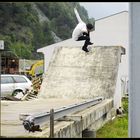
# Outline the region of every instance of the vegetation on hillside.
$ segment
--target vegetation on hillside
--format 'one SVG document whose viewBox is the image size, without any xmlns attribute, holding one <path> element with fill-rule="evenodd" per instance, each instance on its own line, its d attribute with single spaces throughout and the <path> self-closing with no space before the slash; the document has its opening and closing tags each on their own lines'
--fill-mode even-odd
<svg viewBox="0 0 140 140">
<path fill-rule="evenodd" d="M 40 54 L 36 52 L 38 48 L 39 48 L 55 43 L 56 41 L 54 38 L 54 34 L 59 38 L 62 40 L 67 39 L 71 37 L 72 30 L 73 30 L 77 23 L 77 21 L 73 8 L 76 6 L 83 21 L 88 22 L 89 20 L 87 12 L 78 2 L 11 2 L 3 3 L 5 2 L 1 3 L 0 4 L 0 40 L 4 40 L 5 44 L 5 50 L 9 50 L 13 52 L 14 54 L 20 58 L 29 59 L 40 59 Z M 40 16 L 38 11 L 42 11 L 41 12 L 44 16 L 44 20 L 42 21 L 40 20 Z"/>
</svg>

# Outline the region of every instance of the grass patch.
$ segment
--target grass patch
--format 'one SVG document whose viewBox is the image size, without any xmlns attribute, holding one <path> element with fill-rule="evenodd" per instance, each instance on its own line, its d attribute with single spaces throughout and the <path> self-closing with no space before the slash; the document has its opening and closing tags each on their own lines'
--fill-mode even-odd
<svg viewBox="0 0 140 140">
<path fill-rule="evenodd" d="M 96 134 L 96 138 L 128 138 L 128 100 L 127 98 L 123 98 L 122 101 L 122 105 L 125 112 L 125 114 L 124 115 L 120 117 L 121 116 L 116 116 L 116 118 L 115 119 L 110 121 L 104 125 L 101 129 L 98 130 Z"/>
</svg>

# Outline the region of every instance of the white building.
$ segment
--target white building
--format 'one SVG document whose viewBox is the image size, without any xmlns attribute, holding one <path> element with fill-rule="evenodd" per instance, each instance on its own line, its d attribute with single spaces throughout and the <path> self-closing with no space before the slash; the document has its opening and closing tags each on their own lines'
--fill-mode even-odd
<svg viewBox="0 0 140 140">
<path fill-rule="evenodd" d="M 91 42 L 94 42 L 94 45 L 97 46 L 109 46 L 114 45 L 123 46 L 126 50 L 126 54 L 122 56 L 121 62 L 119 68 L 117 81 L 116 90 L 114 98 L 115 98 L 114 103 L 115 107 L 117 108 L 122 105 L 121 104 L 122 90 L 122 86 L 120 85 L 126 86 L 126 84 L 128 80 L 128 53 L 129 55 L 128 48 L 128 39 L 129 35 L 128 26 L 128 11 L 124 11 L 104 18 L 99 19 L 95 21 L 95 31 L 90 34 Z M 60 42 L 38 49 L 37 52 L 40 52 L 44 54 L 44 58 L 45 62 L 44 71 L 46 74 L 49 63 L 51 58 L 55 47 L 70 46 L 81 46 L 81 48 L 82 48 L 84 41 L 75 41 L 71 38 Z"/>
</svg>

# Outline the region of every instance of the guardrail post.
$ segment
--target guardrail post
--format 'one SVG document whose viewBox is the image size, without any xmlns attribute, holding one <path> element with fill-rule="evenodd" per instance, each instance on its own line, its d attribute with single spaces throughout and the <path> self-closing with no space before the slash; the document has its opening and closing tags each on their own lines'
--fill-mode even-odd
<svg viewBox="0 0 140 140">
<path fill-rule="evenodd" d="M 50 112 L 50 138 L 54 138 L 54 109 L 51 109 Z"/>
</svg>

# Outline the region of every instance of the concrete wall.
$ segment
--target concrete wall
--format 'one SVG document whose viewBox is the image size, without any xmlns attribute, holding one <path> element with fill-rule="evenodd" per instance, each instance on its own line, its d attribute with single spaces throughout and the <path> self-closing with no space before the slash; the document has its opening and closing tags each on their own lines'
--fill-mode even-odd
<svg viewBox="0 0 140 140">
<path fill-rule="evenodd" d="M 40 92 L 38 97 L 41 98 L 81 98 L 88 99 L 93 98 L 98 96 L 102 96 L 106 98 L 113 98 L 115 90 L 117 77 L 118 73 L 118 68 L 121 58 L 121 53 L 124 53 L 124 49 L 122 47 L 118 46 L 94 46 L 91 51 L 91 52 L 87 54 L 79 48 L 71 47 L 64 47 L 56 48 L 55 52 L 51 61 L 50 64 L 47 74 L 42 83 Z"/>
</svg>

